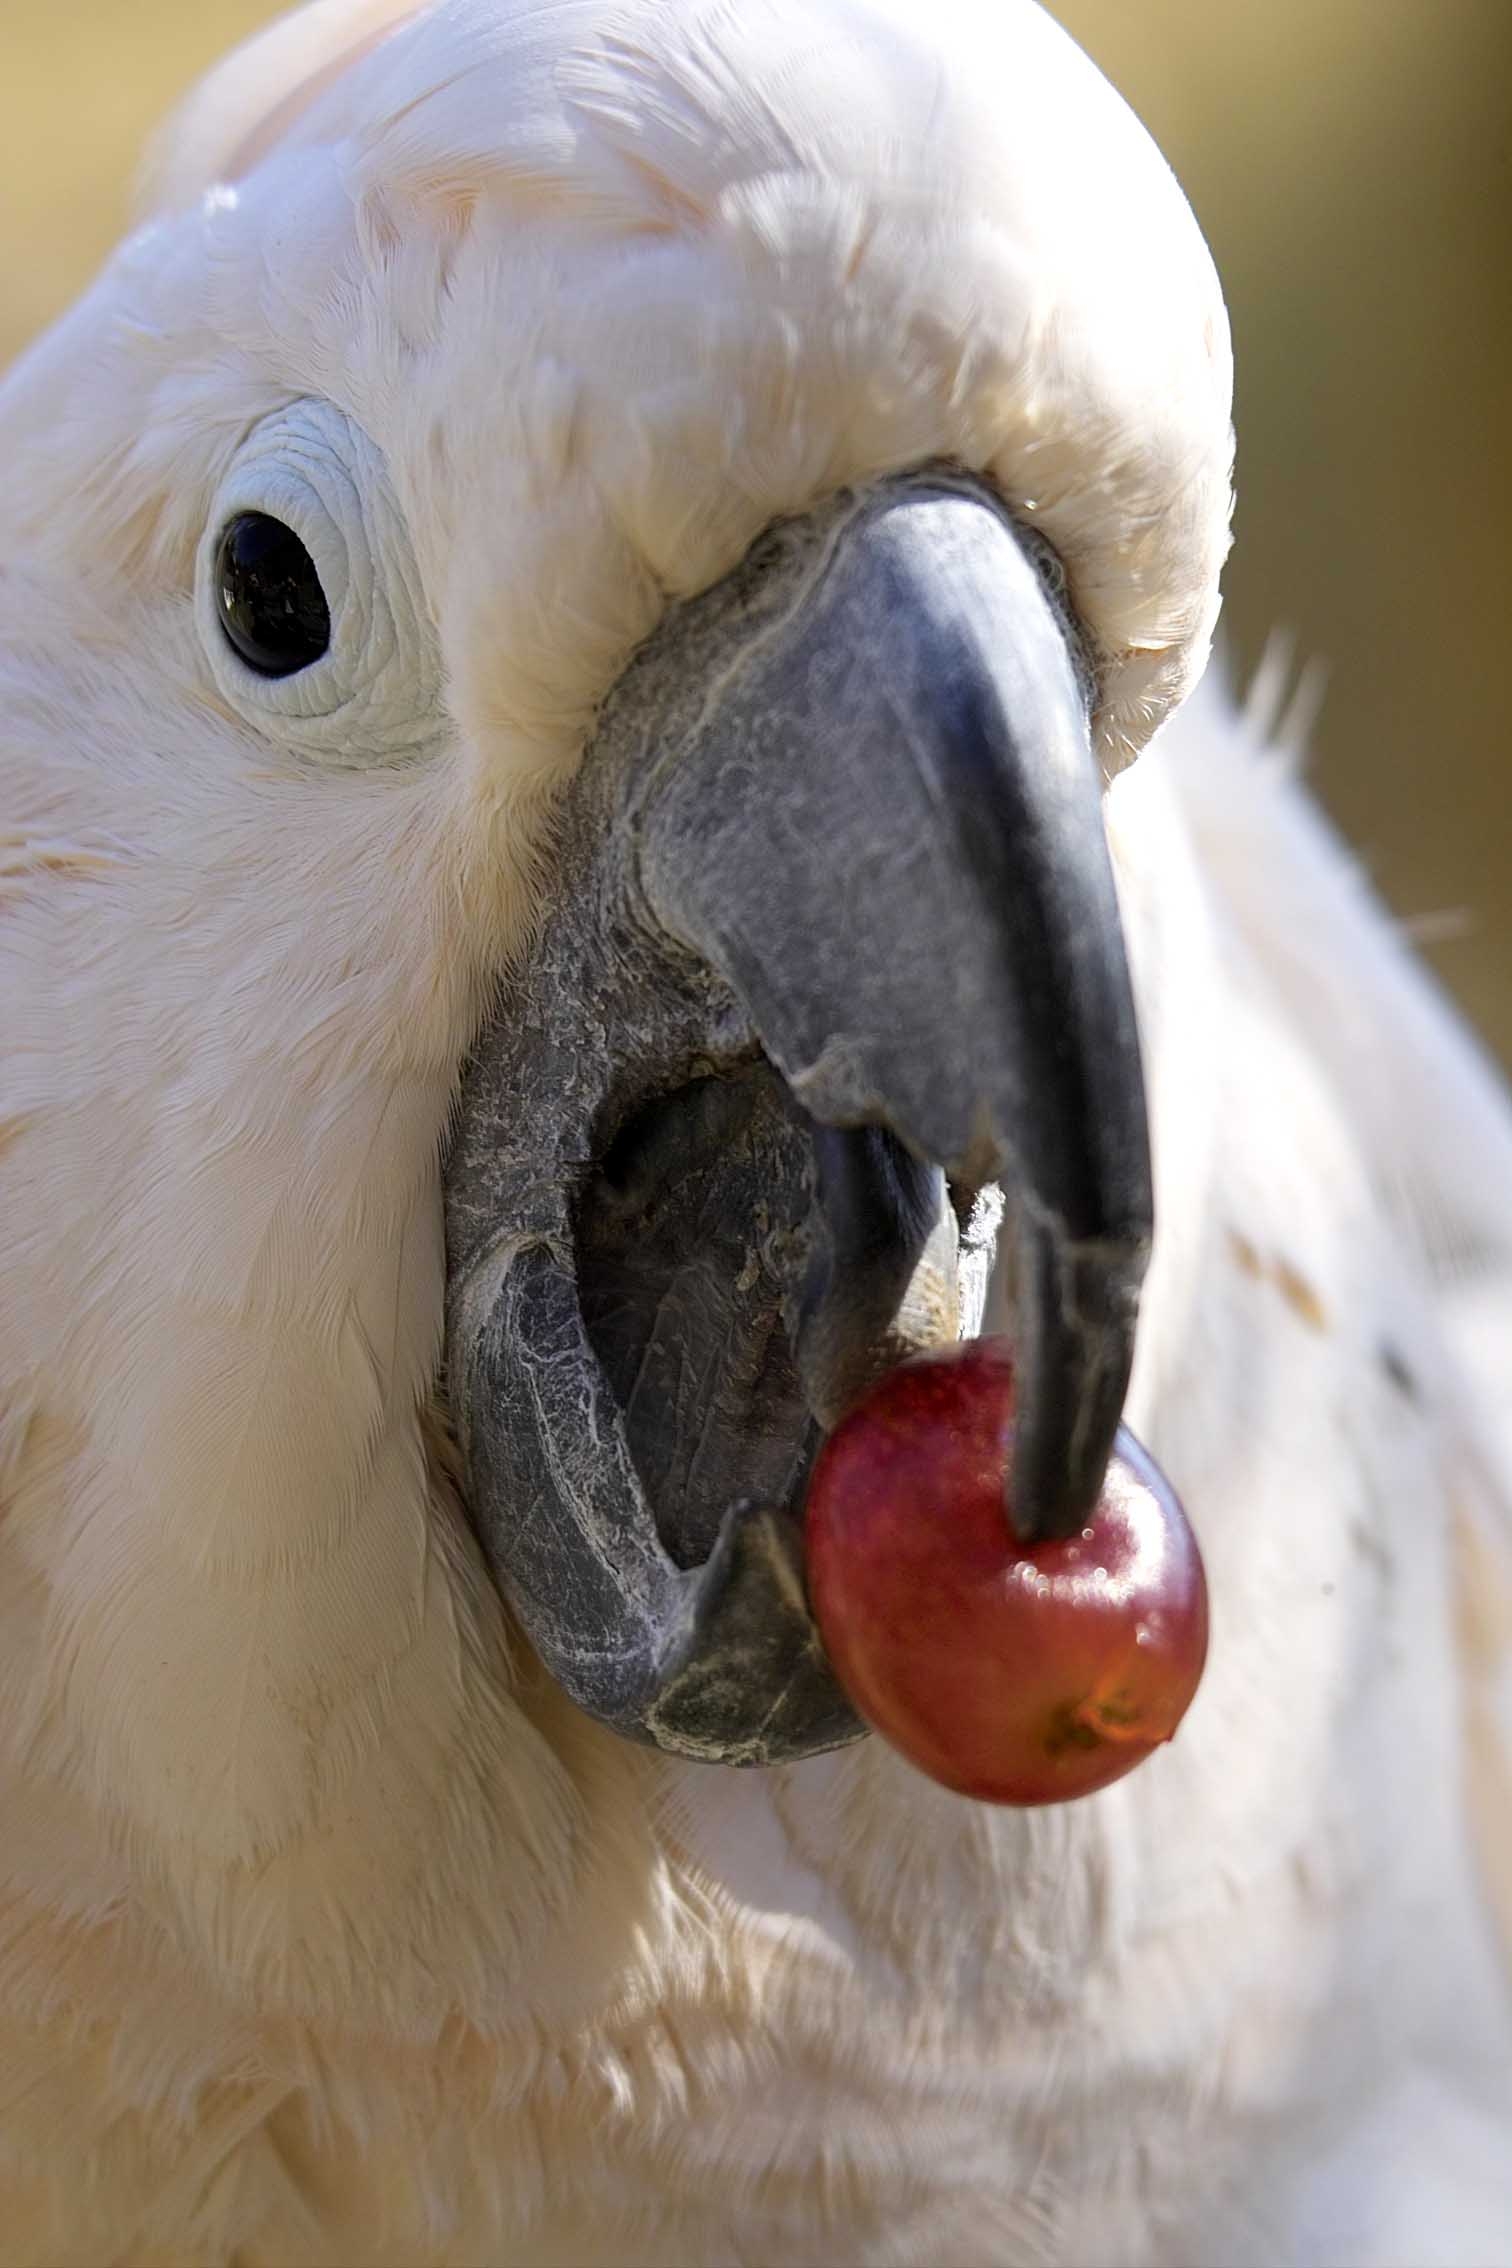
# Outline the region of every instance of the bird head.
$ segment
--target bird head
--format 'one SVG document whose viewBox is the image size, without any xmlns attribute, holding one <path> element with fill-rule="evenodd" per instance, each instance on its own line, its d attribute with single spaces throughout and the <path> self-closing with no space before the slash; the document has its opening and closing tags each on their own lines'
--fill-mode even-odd
<svg viewBox="0 0 1512 2268">
<path fill-rule="evenodd" d="M 814 1446 L 860 1385 L 904 1352 L 978 1327 L 994 1263 L 1022 1380 L 1014 1498 L 1033 1533 L 1079 1521 L 1100 1483 L 1128 1374 L 1151 1206 L 1139 1054 L 1098 799 L 1202 667 L 1226 542 L 1230 461 L 1228 336 L 1212 265 L 1180 192 L 1143 130 L 1071 42 L 1029 0 L 431 0 L 318 0 L 213 76 L 162 144 L 142 227 L 5 390 L 6 536 L 28 591 L 13 717 L 29 861 L 15 885 L 29 1002 L 4 1097 L 28 1219 L 10 1276 L 31 1317 L 5 1353 L 14 1412 L 47 1405 L 74 1472 L 49 1564 L 83 1688 L 147 1691 L 162 1647 L 172 1551 L 156 1564 L 150 1635 L 130 1607 L 148 1577 L 124 1549 L 106 1597 L 97 1554 L 119 1491 L 178 1507 L 185 1564 L 312 1570 L 270 1670 L 313 1698 L 366 1640 L 339 1573 L 366 1505 L 383 1502 L 395 1584 L 425 1522 L 430 1406 L 443 1360 L 472 1536 L 547 1666 L 581 1705 L 641 1740 L 727 1762 L 799 1756 L 856 1730 L 808 1623 L 796 1515 Z M 157 1708 L 192 1710 L 195 1668 L 229 1640 L 201 1617 Z"/>
</svg>

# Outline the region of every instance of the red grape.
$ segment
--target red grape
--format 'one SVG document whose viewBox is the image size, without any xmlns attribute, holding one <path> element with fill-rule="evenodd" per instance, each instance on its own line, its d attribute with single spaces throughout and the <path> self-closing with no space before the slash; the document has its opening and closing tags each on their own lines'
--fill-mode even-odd
<svg viewBox="0 0 1512 2268">
<path fill-rule="evenodd" d="M 1087 1794 L 1122 1776 L 1173 1735 L 1199 1684 L 1207 1648 L 1206 1586 L 1198 1547 L 1170 1484 L 1132 1436 L 1123 1430 L 1092 1519 L 1068 1540 L 1024 1546 L 1013 1533 L 1005 1490 L 1012 1441 L 1013 1370 L 1007 1342 L 981 1339 L 903 1364 L 883 1377 L 845 1416 L 819 1454 L 807 1499 L 807 1563 L 811 1601 L 832 1665 L 860 1713 L 921 1770 L 963 1795 L 1026 1806 Z"/>
</svg>

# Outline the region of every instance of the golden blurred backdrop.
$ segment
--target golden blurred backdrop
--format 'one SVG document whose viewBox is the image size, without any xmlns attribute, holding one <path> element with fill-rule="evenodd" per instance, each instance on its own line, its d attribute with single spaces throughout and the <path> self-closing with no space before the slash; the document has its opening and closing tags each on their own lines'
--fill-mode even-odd
<svg viewBox="0 0 1512 2268">
<path fill-rule="evenodd" d="M 1314 778 L 1396 910 L 1419 923 L 1436 965 L 1512 1064 L 1512 748 L 1502 676 L 1512 617 L 1512 409 L 1503 372 L 1512 348 L 1512 6 L 1502 0 L 1060 0 L 1056 12 L 1142 114 L 1182 178 L 1216 253 L 1234 315 L 1241 493 L 1225 620 L 1232 663 L 1242 680 L 1278 628 L 1329 667 L 1327 698 L 1314 736 Z M 6 358 L 74 296 L 122 228 L 136 159 L 149 128 L 199 69 L 278 10 L 273 0 L 0 0 L 0 80 L 8 132 L 0 141 L 0 359 Z"/>
</svg>

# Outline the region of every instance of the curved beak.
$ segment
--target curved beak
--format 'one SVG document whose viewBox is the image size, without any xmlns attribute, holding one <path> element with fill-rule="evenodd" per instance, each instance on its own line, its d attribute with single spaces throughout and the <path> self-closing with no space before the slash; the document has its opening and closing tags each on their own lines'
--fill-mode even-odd
<svg viewBox="0 0 1512 2268">
<path fill-rule="evenodd" d="M 798 1515 L 814 1445 L 859 1384 L 913 1344 L 955 1334 L 956 1228 L 979 1192 L 1001 1182 L 1008 1210 L 1005 1269 L 1019 1387 L 1009 1502 L 1026 1541 L 1080 1525 L 1100 1488 L 1127 1385 L 1153 1207 L 1137 1036 L 1072 631 L 1035 545 L 975 482 L 915 474 L 776 530 L 725 584 L 669 618 L 616 688 L 568 802 L 553 909 L 540 945 L 470 1068 L 448 1180 L 450 1379 L 479 1534 L 547 1665 L 585 1706 L 641 1738 L 725 1761 L 772 1761 L 851 1737 L 858 1727 L 830 1677 L 803 1601 Z"/>
</svg>

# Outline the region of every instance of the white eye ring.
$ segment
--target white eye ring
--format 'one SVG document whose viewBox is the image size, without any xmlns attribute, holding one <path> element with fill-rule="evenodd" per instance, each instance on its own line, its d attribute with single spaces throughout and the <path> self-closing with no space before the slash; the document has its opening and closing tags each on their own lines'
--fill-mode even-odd
<svg viewBox="0 0 1512 2268">
<path fill-rule="evenodd" d="M 380 454 L 366 435 L 330 403 L 311 399 L 294 403 L 260 423 L 244 442 L 217 493 L 198 552 L 195 601 L 198 629 L 220 692 L 247 721 L 301 755 L 351 769 L 404 762 L 427 752 L 441 721 L 439 655 L 404 526 Z M 289 676 L 269 677 L 248 666 L 229 641 L 221 614 L 218 565 L 223 531 L 244 513 L 261 513 L 290 527 L 314 562 L 331 617 L 330 643 L 322 656 Z"/>
</svg>

